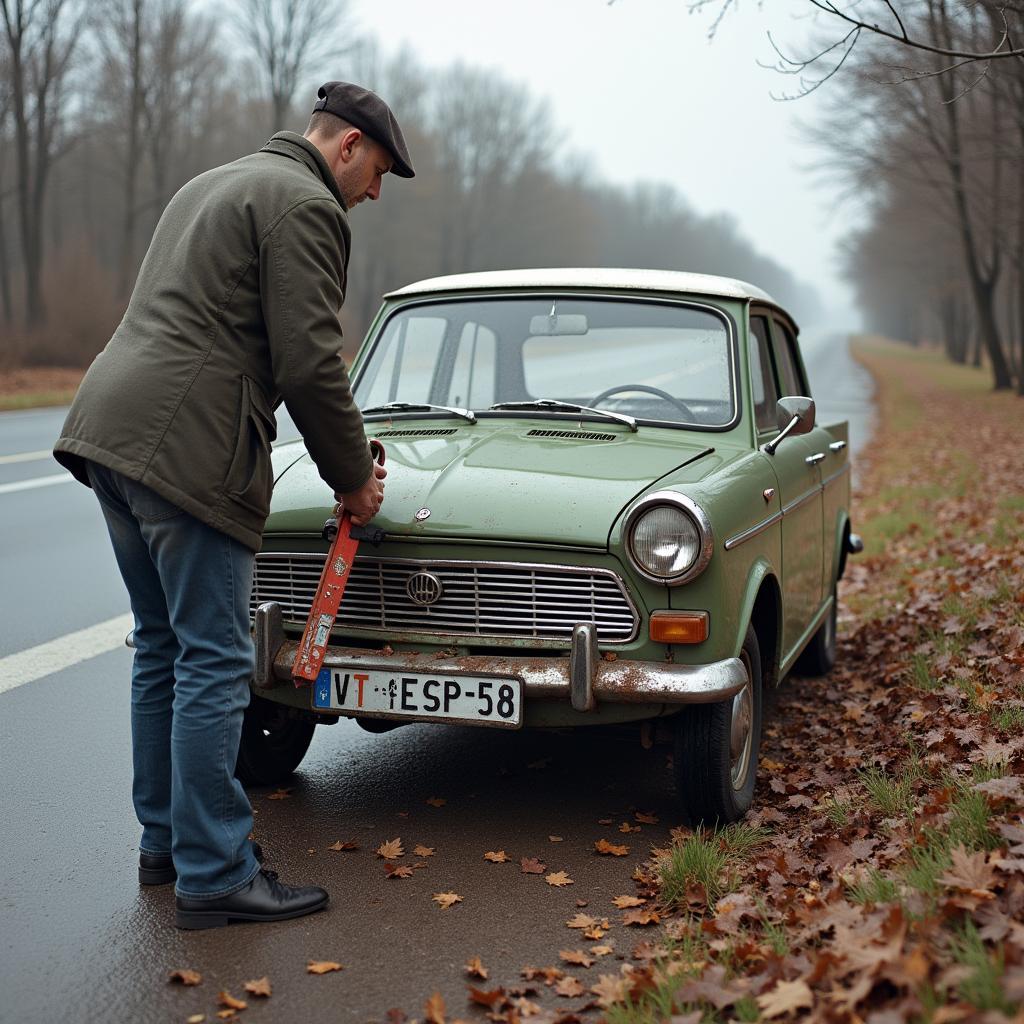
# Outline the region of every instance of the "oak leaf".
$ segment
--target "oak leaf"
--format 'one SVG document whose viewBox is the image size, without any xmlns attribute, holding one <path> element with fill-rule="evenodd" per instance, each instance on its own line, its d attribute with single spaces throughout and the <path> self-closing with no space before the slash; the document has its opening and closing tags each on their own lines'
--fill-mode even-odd
<svg viewBox="0 0 1024 1024">
<path fill-rule="evenodd" d="M 583 950 L 561 950 L 559 955 L 562 960 L 568 963 L 585 967 L 590 967 L 595 961 L 594 957 L 588 956 Z"/>
<path fill-rule="evenodd" d="M 554 986 L 555 993 L 560 996 L 570 998 L 577 997 L 583 995 L 585 991 L 583 984 L 576 978 L 567 975 L 557 982 Z"/>
<path fill-rule="evenodd" d="M 343 970 L 343 965 L 333 961 L 311 961 L 307 962 L 307 973 L 322 975 L 331 972 Z"/>
<path fill-rule="evenodd" d="M 498 863 L 504 863 L 509 861 L 509 858 L 503 849 L 499 851 L 489 851 L 484 853 L 483 858 L 489 862 Z"/>
<path fill-rule="evenodd" d="M 473 956 L 465 965 L 466 972 L 472 976 L 478 977 L 485 980 L 488 976 L 488 969 L 484 967 L 479 956 Z"/>
<path fill-rule="evenodd" d="M 377 856 L 387 860 L 392 860 L 403 857 L 405 852 L 402 846 L 400 837 L 382 843 L 375 852 Z"/>
<path fill-rule="evenodd" d="M 200 984 L 202 980 L 202 976 L 199 972 L 189 969 L 180 969 L 169 972 L 168 982 L 177 983 L 186 986 L 195 986 Z"/>
<path fill-rule="evenodd" d="M 438 903 L 441 910 L 447 910 L 456 903 L 463 900 L 462 896 L 453 892 L 446 892 L 442 893 L 433 893 L 432 900 Z"/>
<path fill-rule="evenodd" d="M 418 857 L 428 857 L 434 855 L 435 851 L 435 848 L 422 845 L 423 844 L 418 844 L 413 851 L 414 855 Z"/>
<path fill-rule="evenodd" d="M 413 873 L 413 866 L 397 865 L 385 862 L 384 866 L 386 877 L 391 878 L 405 879 L 411 877 Z"/>
<path fill-rule="evenodd" d="M 262 997 L 270 997 L 272 993 L 271 984 L 270 980 L 268 976 L 264 976 L 258 979 L 247 981 L 244 985 L 244 989 L 252 995 Z"/>
<path fill-rule="evenodd" d="M 617 856 L 627 856 L 630 848 L 626 845 L 619 845 L 613 844 L 603 838 L 595 842 L 595 849 L 597 853 L 601 854 Z"/>
<path fill-rule="evenodd" d="M 439 992 L 434 992 L 427 1000 L 424 1006 L 424 1019 L 427 1024 L 445 1024 L 445 1017 L 446 1009 L 444 1000 Z"/>
<path fill-rule="evenodd" d="M 234 997 L 226 991 L 222 991 L 218 993 L 216 1004 L 232 1010 L 242 1010 L 246 1009 L 248 1004 L 243 1000 Z"/>
<path fill-rule="evenodd" d="M 792 1012 L 798 1009 L 809 1008 L 813 1006 L 814 999 L 812 991 L 802 978 L 792 982 L 780 980 L 774 989 L 757 997 L 757 1003 L 764 1017 L 771 1018 Z"/>
<path fill-rule="evenodd" d="M 435 797 L 431 797 L 426 800 L 427 804 L 438 808 L 445 805 L 447 801 L 445 798 Z"/>
<path fill-rule="evenodd" d="M 620 909 L 625 909 L 642 906 L 648 901 L 645 899 L 627 895 L 615 896 L 612 901 L 613 905 Z"/>
<path fill-rule="evenodd" d="M 521 869 L 522 873 L 543 874 L 546 869 L 546 865 L 537 858 L 529 858 L 523 857 L 521 860 Z"/>
<path fill-rule="evenodd" d="M 545 881 L 550 885 L 556 887 L 563 887 L 569 885 L 574 884 L 574 880 L 572 880 L 564 870 L 559 872 L 551 873 L 545 876 Z"/>
<path fill-rule="evenodd" d="M 340 841 L 340 840 L 327 847 L 328 850 L 337 852 L 357 850 L 359 848 L 357 843 L 353 840 L 345 841 Z"/>
</svg>

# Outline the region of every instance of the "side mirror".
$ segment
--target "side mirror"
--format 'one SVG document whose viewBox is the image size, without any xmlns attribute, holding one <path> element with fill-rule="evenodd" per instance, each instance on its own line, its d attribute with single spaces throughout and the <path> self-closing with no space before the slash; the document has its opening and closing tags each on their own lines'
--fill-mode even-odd
<svg viewBox="0 0 1024 1024">
<path fill-rule="evenodd" d="M 797 396 L 781 398 L 777 403 L 777 425 L 780 432 L 777 436 L 763 446 L 763 450 L 769 455 L 773 455 L 783 439 L 789 436 L 809 433 L 814 426 L 816 411 L 814 400 L 808 397 Z"/>
</svg>

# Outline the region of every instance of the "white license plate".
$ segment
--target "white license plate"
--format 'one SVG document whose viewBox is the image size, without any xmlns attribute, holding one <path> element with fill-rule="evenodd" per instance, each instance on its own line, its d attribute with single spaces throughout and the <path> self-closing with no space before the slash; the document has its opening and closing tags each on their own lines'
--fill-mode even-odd
<svg viewBox="0 0 1024 1024">
<path fill-rule="evenodd" d="M 346 667 L 324 667 L 320 672 L 313 687 L 313 707 L 385 717 L 404 717 L 427 720 L 431 719 L 516 728 L 522 722 L 522 683 L 516 678 L 413 674 Z"/>
</svg>

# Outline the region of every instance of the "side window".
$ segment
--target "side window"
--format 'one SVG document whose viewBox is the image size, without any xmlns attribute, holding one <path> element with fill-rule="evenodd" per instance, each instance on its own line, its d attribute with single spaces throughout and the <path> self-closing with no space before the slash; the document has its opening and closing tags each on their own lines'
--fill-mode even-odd
<svg viewBox="0 0 1024 1024">
<path fill-rule="evenodd" d="M 753 402 L 756 425 L 759 431 L 774 430 L 776 426 L 776 405 L 778 394 L 769 351 L 770 346 L 768 320 L 763 316 L 752 316 L 750 321 L 749 352 L 753 393 Z"/>
<path fill-rule="evenodd" d="M 477 409 L 486 408 L 494 403 L 496 348 L 497 339 L 495 333 L 486 327 L 475 323 L 466 323 L 463 328 L 456 353 L 448 401 L 451 405 Z"/>
<path fill-rule="evenodd" d="M 784 397 L 789 396 L 809 396 L 809 392 L 806 386 L 802 381 L 794 354 L 794 339 L 790 329 L 779 320 L 775 318 L 774 342 L 774 350 L 775 360 Z"/>
</svg>

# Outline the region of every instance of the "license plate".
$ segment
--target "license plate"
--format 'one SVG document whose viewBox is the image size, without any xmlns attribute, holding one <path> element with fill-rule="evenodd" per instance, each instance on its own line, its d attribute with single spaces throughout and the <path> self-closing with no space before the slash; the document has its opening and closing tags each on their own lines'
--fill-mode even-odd
<svg viewBox="0 0 1024 1024">
<path fill-rule="evenodd" d="M 516 678 L 410 674 L 341 667 L 322 668 L 313 687 L 313 707 L 381 717 L 404 717 L 425 720 L 437 719 L 464 723 L 516 728 L 522 724 L 522 683 Z"/>
</svg>

